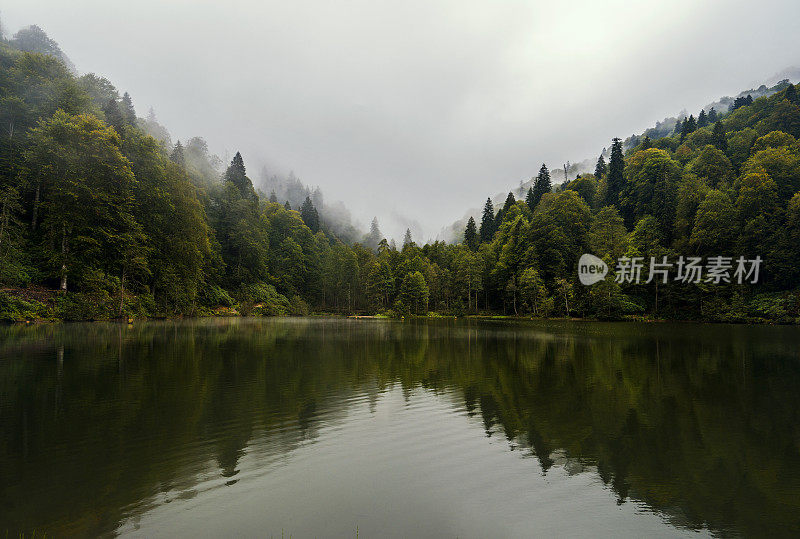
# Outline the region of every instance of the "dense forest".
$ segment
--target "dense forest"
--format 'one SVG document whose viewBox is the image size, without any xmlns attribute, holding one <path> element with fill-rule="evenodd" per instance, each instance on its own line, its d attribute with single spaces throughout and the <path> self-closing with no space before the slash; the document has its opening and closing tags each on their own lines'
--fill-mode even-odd
<svg viewBox="0 0 800 539">
<path fill-rule="evenodd" d="M 727 111 L 703 110 L 678 122 L 670 134 L 640 137 L 636 146 L 624 150 L 621 139 L 613 139 L 608 161 L 602 154 L 594 171 L 554 186 L 544 164 L 524 198 L 511 193 L 497 212 L 488 198 L 480 222 L 468 221 L 462 242 L 417 245 L 408 232 L 400 248 L 382 237 L 377 219 L 359 243 L 327 225 L 310 195 L 299 205 L 255 189 L 239 152 L 223 170 L 201 137 L 171 144 L 153 116 L 138 117 L 132 97 L 96 74 L 78 76 L 55 42 L 32 26 L 0 45 L 0 319 L 103 319 L 121 317 L 228 314 L 276 315 L 318 312 L 399 315 L 436 313 L 554 316 L 683 318 L 728 321 L 765 320 L 796 323 L 800 312 L 800 89 L 792 84 L 769 96 L 737 98 Z M 588 288 L 577 281 L 577 261 L 583 252 L 595 253 L 612 267 L 619 257 L 759 256 L 764 260 L 758 284 L 658 282 L 636 283 L 617 283 L 612 277 Z"/>
</svg>

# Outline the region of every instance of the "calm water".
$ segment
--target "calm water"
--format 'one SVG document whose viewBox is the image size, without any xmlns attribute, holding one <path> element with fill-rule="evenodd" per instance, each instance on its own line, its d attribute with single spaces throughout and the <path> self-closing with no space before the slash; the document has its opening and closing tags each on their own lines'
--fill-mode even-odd
<svg viewBox="0 0 800 539">
<path fill-rule="evenodd" d="M 396 321 L 320 319 L 219 319 L 126 325 L 86 324 L 0 327 L 0 534 L 175 536 L 322 536 L 493 537 L 546 535 L 587 536 L 788 535 L 800 533 L 800 337 L 799 328 L 556 322 Z"/>
</svg>

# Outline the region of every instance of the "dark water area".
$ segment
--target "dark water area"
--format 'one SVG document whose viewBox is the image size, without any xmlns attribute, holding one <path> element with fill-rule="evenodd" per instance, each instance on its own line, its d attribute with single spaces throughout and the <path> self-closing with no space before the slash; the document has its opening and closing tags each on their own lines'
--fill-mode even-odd
<svg viewBox="0 0 800 539">
<path fill-rule="evenodd" d="M 796 327 L 568 322 L 438 320 L 218 319 L 138 323 L 132 326 L 101 323 L 0 327 L 0 535 L 157 536 L 377 537 L 678 536 L 686 535 L 783 536 L 800 535 L 800 332 Z"/>
</svg>

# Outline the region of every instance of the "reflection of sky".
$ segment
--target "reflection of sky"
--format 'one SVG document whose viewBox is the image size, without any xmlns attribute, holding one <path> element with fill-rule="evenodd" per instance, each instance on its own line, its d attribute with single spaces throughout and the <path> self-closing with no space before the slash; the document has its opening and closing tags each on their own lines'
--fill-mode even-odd
<svg viewBox="0 0 800 539">
<path fill-rule="evenodd" d="M 350 396 L 346 415 L 329 422 L 321 416 L 315 438 L 285 446 L 269 432 L 254 436 L 238 465 L 237 483 L 226 485 L 226 479 L 211 471 L 201 476 L 190 491 L 165 493 L 148 512 L 131 517 L 118 530 L 121 534 L 223 536 L 233 530 L 247 536 L 310 536 L 353 537 L 357 526 L 361 536 L 520 537 L 533 535 L 590 536 L 615 536 L 624 530 L 625 535 L 654 537 L 690 534 L 671 527 L 638 501 L 616 506 L 616 496 L 592 473 L 576 473 L 581 466 L 555 453 L 556 466 L 544 476 L 536 457 L 500 435 L 485 436 L 480 417 L 469 418 L 458 394 L 435 394 L 423 389 L 413 390 L 407 400 L 399 387 L 383 392 L 372 412 L 366 394 Z"/>
</svg>

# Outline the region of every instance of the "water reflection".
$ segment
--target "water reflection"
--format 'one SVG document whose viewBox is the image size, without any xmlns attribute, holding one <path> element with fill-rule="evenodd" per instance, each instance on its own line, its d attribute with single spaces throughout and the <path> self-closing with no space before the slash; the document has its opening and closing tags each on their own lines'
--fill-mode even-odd
<svg viewBox="0 0 800 539">
<path fill-rule="evenodd" d="M 532 456 L 539 465 L 526 469 L 532 483 L 554 472 L 600 478 L 620 504 L 639 501 L 677 529 L 756 535 L 800 532 L 800 333 L 796 328 L 553 322 L 395 321 L 303 319 L 255 320 L 217 319 L 133 325 L 89 324 L 0 327 L 0 530 L 91 535 L 112 533 L 156 508 L 202 496 L 205 489 L 236 485 L 247 474 L 266 474 L 308 444 L 337 443 L 336 433 L 365 414 L 377 421 L 379 402 L 396 391 L 408 409 L 407 423 L 390 422 L 371 434 L 373 446 L 385 443 L 376 433 L 392 429 L 392 444 L 402 443 L 404 430 L 422 421 L 443 444 L 448 433 L 437 432 L 438 420 L 427 408 L 412 408 L 422 395 L 435 395 L 449 406 L 449 414 L 466 414 L 471 436 L 503 441 L 506 449 Z M 448 457 L 435 465 L 486 468 L 488 463 Z M 377 450 L 402 462 L 408 456 L 388 442 Z"/>
</svg>

